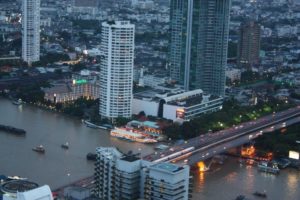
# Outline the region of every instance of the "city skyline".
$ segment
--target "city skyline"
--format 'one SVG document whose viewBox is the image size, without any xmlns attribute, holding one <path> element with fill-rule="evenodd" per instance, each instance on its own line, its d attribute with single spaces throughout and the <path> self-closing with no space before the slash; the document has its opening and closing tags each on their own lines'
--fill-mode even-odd
<svg viewBox="0 0 300 200">
<path fill-rule="evenodd" d="M 300 167 L 300 19 L 300 1 L 286 0 L 250 1 L 240 0 L 47 0 L 39 1 L 0 0 L 0 127 L 0 200 L 32 200 L 39 197 L 54 200 L 72 199 L 81 200 L 93 199 L 164 200 L 198 200 L 253 199 L 264 197 L 274 200 L 295 200 L 300 196 Z M 22 56 L 24 46 L 36 50 L 34 46 L 39 45 L 40 61 L 25 61 Z M 41 41 L 35 43 L 38 31 Z"/>
</svg>

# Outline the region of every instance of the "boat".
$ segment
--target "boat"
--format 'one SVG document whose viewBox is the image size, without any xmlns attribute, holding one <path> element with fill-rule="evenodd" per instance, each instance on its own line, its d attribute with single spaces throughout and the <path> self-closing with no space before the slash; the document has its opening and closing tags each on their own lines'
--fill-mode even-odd
<svg viewBox="0 0 300 200">
<path fill-rule="evenodd" d="M 86 157 L 88 161 L 89 160 L 96 161 L 97 155 L 98 154 L 92 153 L 88 153 Z"/>
<path fill-rule="evenodd" d="M 43 146 L 41 145 L 40 145 L 36 147 L 31 150 L 38 152 L 39 153 L 45 153 L 45 150 Z"/>
<path fill-rule="evenodd" d="M 257 191 L 253 193 L 253 195 L 258 197 L 265 198 L 267 197 L 267 195 L 265 191 L 263 192 L 259 192 Z"/>
<path fill-rule="evenodd" d="M 239 195 L 234 199 L 237 200 L 246 200 L 246 197 L 243 195 Z"/>
<path fill-rule="evenodd" d="M 164 150 L 168 148 L 169 146 L 162 144 L 160 144 L 156 146 L 155 145 L 154 149 L 159 150 Z"/>
<path fill-rule="evenodd" d="M 69 145 L 67 141 L 66 143 L 61 145 L 62 148 L 65 149 L 69 149 Z"/>
<path fill-rule="evenodd" d="M 5 131 L 9 133 L 11 133 L 19 135 L 23 135 L 27 132 L 25 130 L 17 128 L 11 126 L 1 125 L 0 123 L 0 130 Z"/>
<path fill-rule="evenodd" d="M 23 103 L 22 99 L 20 99 L 12 101 L 13 104 L 16 105 L 22 105 Z"/>
<path fill-rule="evenodd" d="M 259 171 L 275 174 L 278 174 L 280 171 L 276 162 L 270 162 L 262 161 L 260 162 L 259 162 L 257 166 Z"/>
<path fill-rule="evenodd" d="M 110 135 L 114 137 L 116 137 L 120 139 L 133 141 L 137 142 L 146 143 L 156 143 L 157 141 L 157 140 L 147 137 L 145 137 L 142 133 L 136 132 L 135 131 L 131 129 L 121 128 L 116 128 L 112 130 L 111 129 Z"/>
<path fill-rule="evenodd" d="M 83 120 L 83 122 L 87 127 L 97 129 L 111 130 L 112 128 L 112 126 L 108 124 L 105 124 L 101 126 L 102 125 L 97 125 L 90 122 L 86 120 Z"/>
</svg>

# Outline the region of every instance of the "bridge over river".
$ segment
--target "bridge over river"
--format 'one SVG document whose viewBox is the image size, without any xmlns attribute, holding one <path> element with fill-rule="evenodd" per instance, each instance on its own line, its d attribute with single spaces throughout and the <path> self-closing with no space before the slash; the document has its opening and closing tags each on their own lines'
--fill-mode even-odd
<svg viewBox="0 0 300 200">
<path fill-rule="evenodd" d="M 300 122 L 300 106 L 296 106 L 298 107 L 291 108 L 287 110 L 265 116 L 253 121 L 245 122 L 227 129 L 212 133 L 207 133 L 194 138 L 187 140 L 183 145 L 172 146 L 165 150 L 158 153 L 156 152 L 146 156 L 142 159 L 146 160 L 159 163 L 160 162 L 183 162 L 192 165 L 200 161 L 203 161 L 226 151 L 230 148 L 236 147 L 249 142 L 259 136 L 268 132 L 272 132 Z"/>
</svg>

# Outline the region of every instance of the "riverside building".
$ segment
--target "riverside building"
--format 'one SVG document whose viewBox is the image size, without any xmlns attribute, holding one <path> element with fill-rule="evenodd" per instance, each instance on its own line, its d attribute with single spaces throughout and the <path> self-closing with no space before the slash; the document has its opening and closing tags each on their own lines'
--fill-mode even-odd
<svg viewBox="0 0 300 200">
<path fill-rule="evenodd" d="M 152 163 L 141 159 L 132 153 L 124 154 L 117 149 L 112 147 L 100 147 L 96 149 L 97 159 L 95 166 L 95 193 L 98 198 L 110 200 L 112 199 L 135 200 L 140 199 L 151 200 L 173 200 L 177 199 L 184 200 L 188 200 L 189 190 L 189 166 L 180 167 L 174 164 L 166 163 Z"/>
<path fill-rule="evenodd" d="M 132 99 L 133 77 L 134 51 L 134 38 L 135 26 L 127 21 L 110 21 L 102 23 L 101 44 L 101 50 L 103 54 L 100 67 L 100 95 L 99 114 L 103 117 L 113 120 L 118 117 L 130 118 L 132 114 Z"/>
</svg>

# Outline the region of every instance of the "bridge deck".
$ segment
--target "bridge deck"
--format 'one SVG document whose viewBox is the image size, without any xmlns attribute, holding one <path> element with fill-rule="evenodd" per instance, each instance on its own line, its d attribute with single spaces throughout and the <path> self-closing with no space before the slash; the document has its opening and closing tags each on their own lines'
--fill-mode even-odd
<svg viewBox="0 0 300 200">
<path fill-rule="evenodd" d="M 230 128 L 216 132 L 212 133 L 207 133 L 194 138 L 188 140 L 182 145 L 173 146 L 165 150 L 158 153 L 153 153 L 142 158 L 145 160 L 157 162 L 170 161 L 181 157 L 185 158 L 188 154 L 192 154 L 199 151 L 204 150 L 219 144 L 223 142 L 227 142 L 238 138 L 250 133 L 259 131 L 260 134 L 262 134 L 262 130 L 268 128 L 274 129 L 274 126 L 282 122 L 281 127 L 285 127 L 287 124 L 283 121 L 300 116 L 300 106 L 299 106 L 280 112 L 268 115 L 252 121 L 246 122 Z"/>
</svg>

